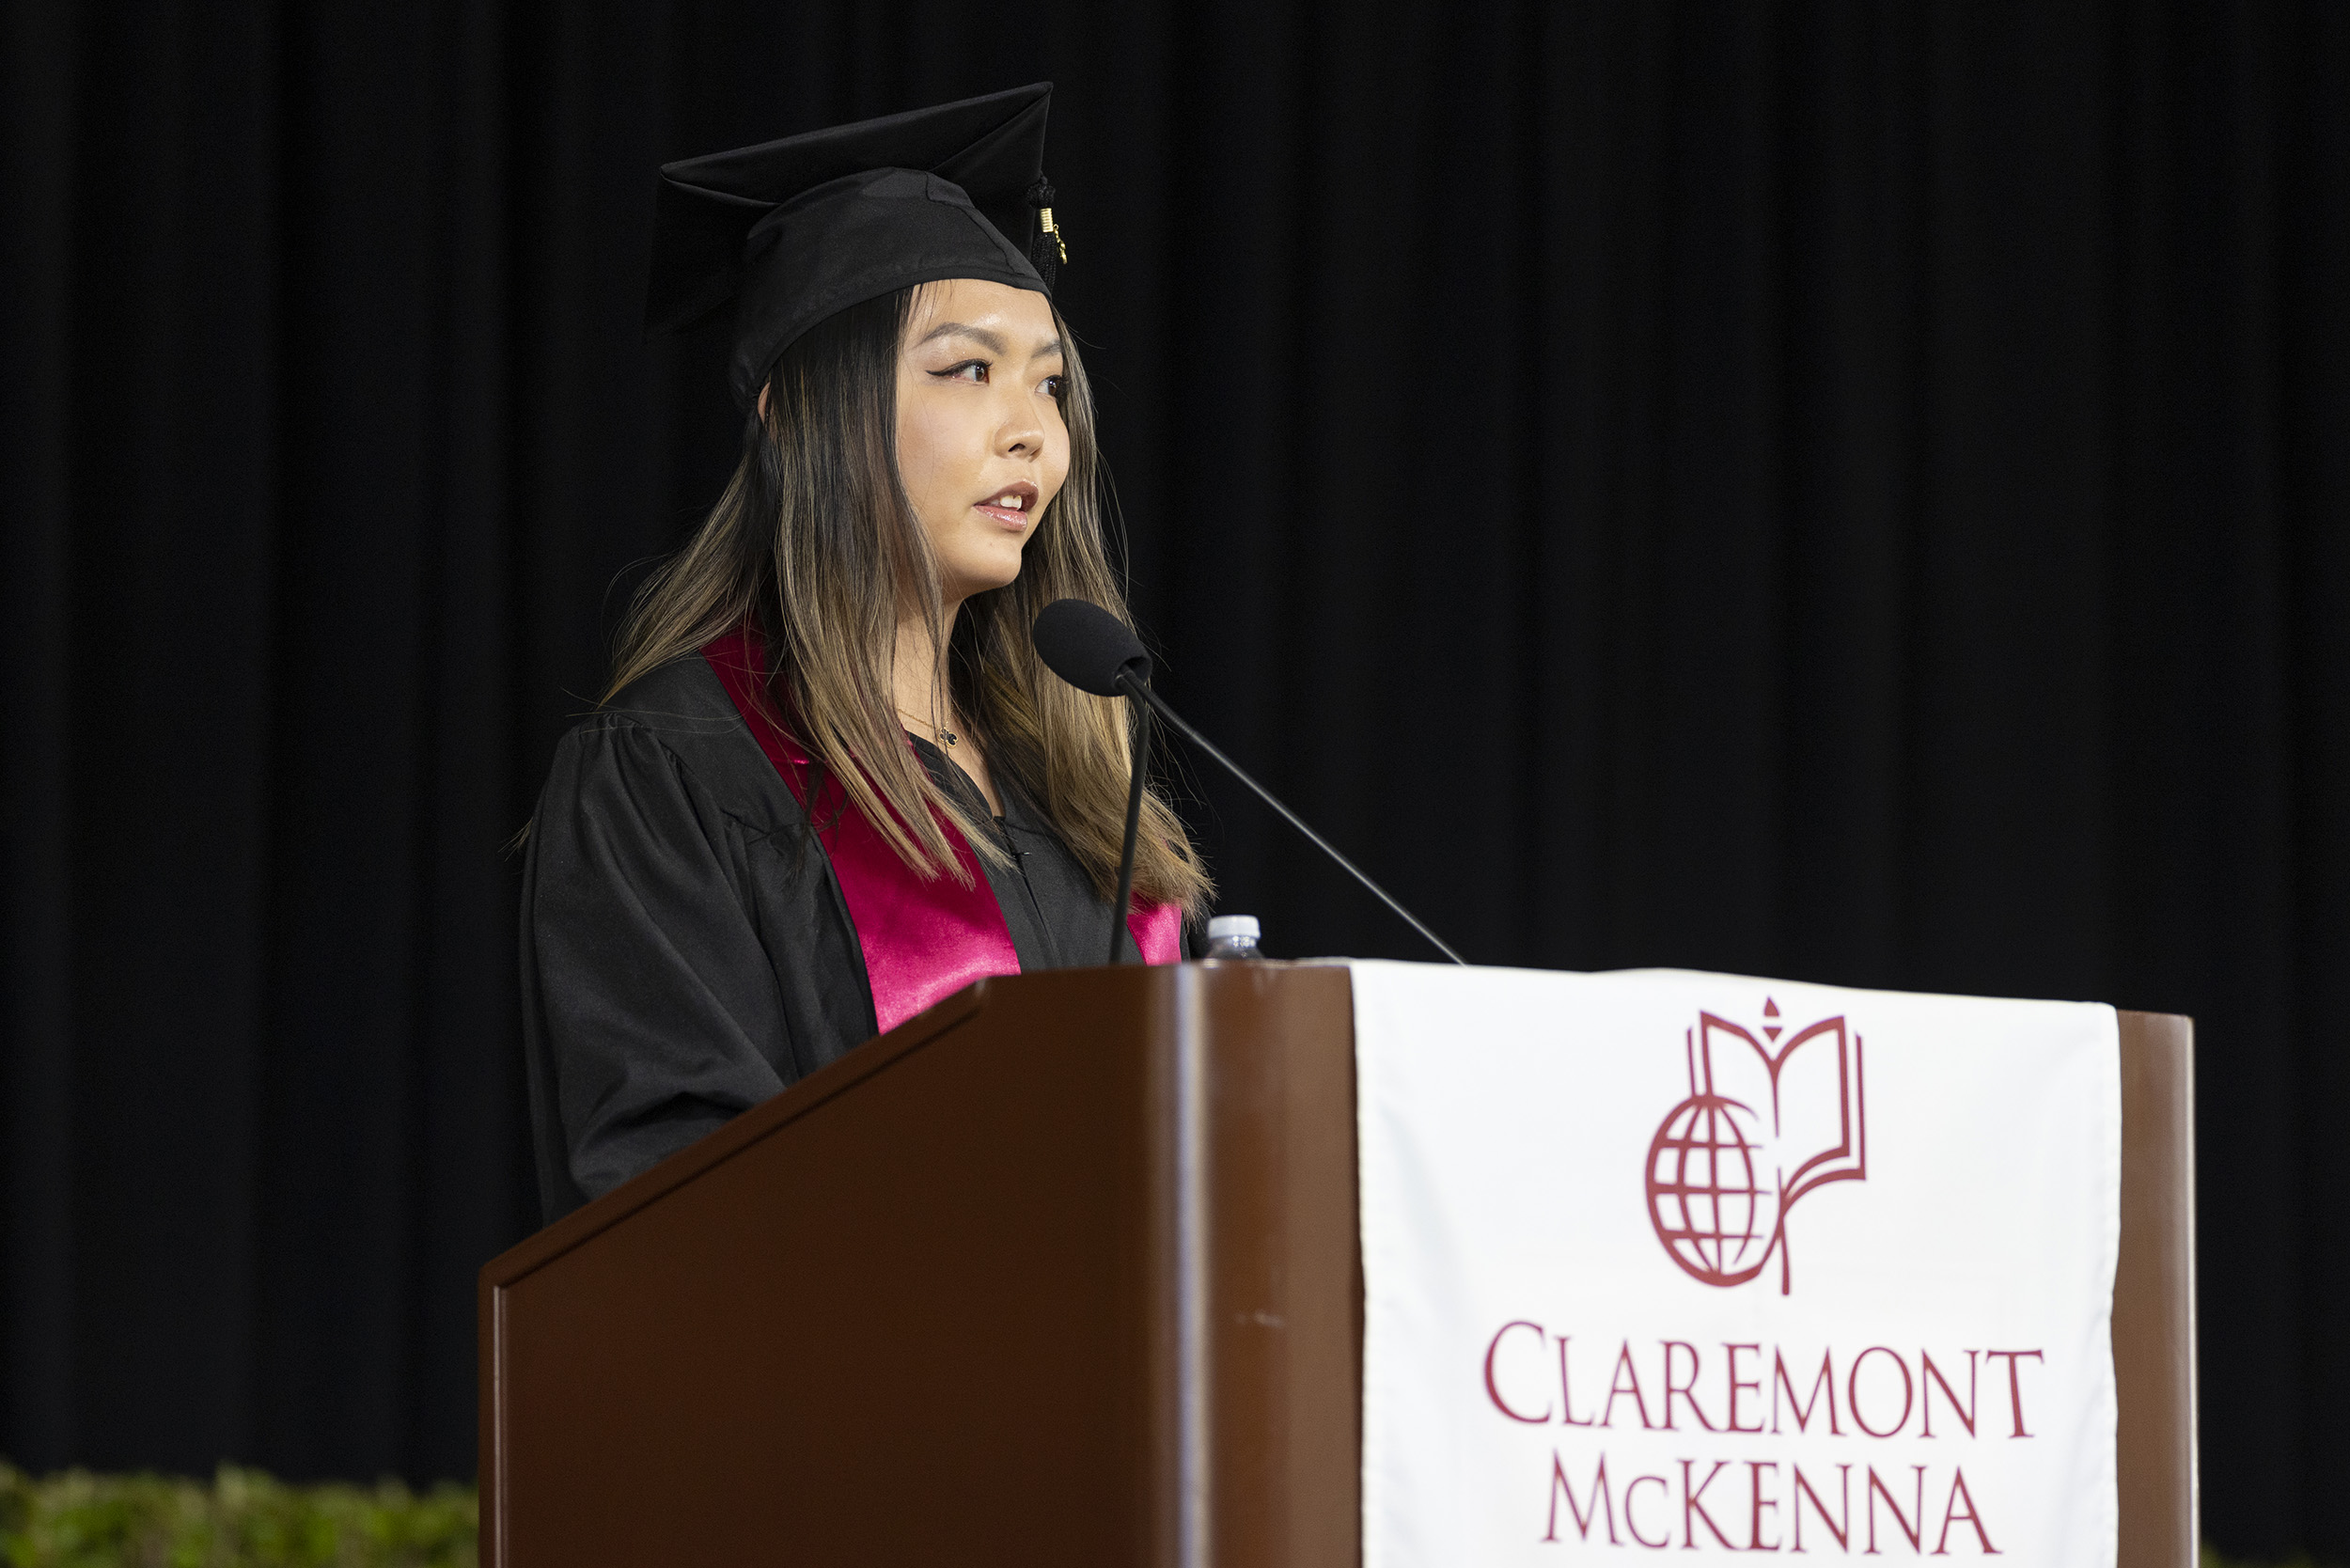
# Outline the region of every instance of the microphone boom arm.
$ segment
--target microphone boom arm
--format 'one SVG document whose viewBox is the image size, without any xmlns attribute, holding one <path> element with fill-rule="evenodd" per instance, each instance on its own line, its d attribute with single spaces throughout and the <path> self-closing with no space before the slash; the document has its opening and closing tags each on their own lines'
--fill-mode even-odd
<svg viewBox="0 0 2350 1568">
<path fill-rule="evenodd" d="M 1115 678 L 1119 688 L 1131 698 L 1139 699 L 1167 723 L 1244 783 L 1295 829 L 1338 864 L 1454 964 L 1465 966 L 1467 962 L 1369 876 L 1169 707 L 1143 679 L 1137 677 L 1131 668 L 1121 667 Z"/>
<path fill-rule="evenodd" d="M 1148 771 L 1150 729 L 1150 710 L 1145 708 L 1137 713 L 1130 769 L 1130 792 L 1127 806 L 1107 963 L 1114 966 L 1120 963 L 1122 951 L 1134 943 L 1127 922 L 1131 902 L 1132 885 L 1140 811 Z"/>
</svg>

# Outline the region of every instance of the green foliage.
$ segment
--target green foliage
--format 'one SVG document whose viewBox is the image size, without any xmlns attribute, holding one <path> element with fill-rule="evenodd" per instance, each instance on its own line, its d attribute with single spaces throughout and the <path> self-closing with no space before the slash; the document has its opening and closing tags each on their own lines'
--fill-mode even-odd
<svg viewBox="0 0 2350 1568">
<path fill-rule="evenodd" d="M 421 1497 L 393 1480 L 369 1488 L 346 1483 L 291 1486 L 260 1472 L 223 1466 L 212 1483 L 150 1475 L 100 1476 L 77 1469 L 36 1481 L 0 1461 L 0 1563 L 8 1568 L 474 1568 L 478 1561 L 478 1497 L 472 1489 L 445 1482 Z"/>
<path fill-rule="evenodd" d="M 2264 1566 L 2225 1558 L 2206 1541 L 2201 1548 L 2199 1568 L 2264 1568 Z M 2273 1568 L 2326 1568 L 2305 1553 L 2300 1553 Z"/>
</svg>

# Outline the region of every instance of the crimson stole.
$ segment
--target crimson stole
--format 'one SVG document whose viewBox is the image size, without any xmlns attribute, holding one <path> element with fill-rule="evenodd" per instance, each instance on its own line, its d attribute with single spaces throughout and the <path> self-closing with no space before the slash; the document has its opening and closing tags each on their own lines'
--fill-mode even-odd
<svg viewBox="0 0 2350 1568">
<path fill-rule="evenodd" d="M 924 878 L 901 859 L 861 811 L 850 808 L 838 780 L 825 776 L 811 801 L 807 792 L 812 759 L 775 711 L 765 687 L 763 644 L 747 627 L 710 643 L 701 651 L 760 745 L 815 828 L 838 882 L 863 953 L 877 1020 L 883 1033 L 984 976 L 1020 973 L 1022 964 L 977 853 L 949 822 L 938 821 L 970 885 L 946 877 Z M 1146 964 L 1175 963 L 1181 956 L 1181 911 L 1177 905 L 1136 900 L 1128 916 L 1128 927 Z"/>
</svg>

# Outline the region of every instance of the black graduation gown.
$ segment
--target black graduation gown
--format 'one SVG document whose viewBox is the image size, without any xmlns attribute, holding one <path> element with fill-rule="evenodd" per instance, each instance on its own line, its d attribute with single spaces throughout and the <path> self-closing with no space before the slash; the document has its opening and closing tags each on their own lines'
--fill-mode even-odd
<svg viewBox="0 0 2350 1568">
<path fill-rule="evenodd" d="M 800 808 L 702 656 L 683 657 L 635 682 L 561 741 L 529 835 L 522 900 L 521 981 L 530 1105 L 544 1214 L 551 1222 L 873 1037 L 876 1020 L 860 946 L 830 863 Z M 1074 858 L 1030 804 L 1007 789 L 1001 828 L 1017 864 L 986 871 L 1024 972 L 1104 962 L 1111 913 Z M 932 776 L 988 815 L 974 784 L 927 742 L 914 742 Z"/>
</svg>

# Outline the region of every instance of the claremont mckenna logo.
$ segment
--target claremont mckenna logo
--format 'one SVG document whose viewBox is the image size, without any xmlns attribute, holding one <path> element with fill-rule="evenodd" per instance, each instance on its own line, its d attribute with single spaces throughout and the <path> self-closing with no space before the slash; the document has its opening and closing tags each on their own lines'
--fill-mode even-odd
<svg viewBox="0 0 2350 1568">
<path fill-rule="evenodd" d="M 1650 1215 L 1660 1241 L 1676 1264 L 1703 1284 L 1731 1288 L 1755 1278 L 1777 1254 L 1782 1294 L 1792 1290 L 1787 1215 L 1801 1197 L 1828 1183 L 1866 1178 L 1866 1137 L 1861 1041 L 1841 1015 L 1811 1024 L 1785 1038 L 1777 1001 L 1766 996 L 1760 1034 L 1707 1011 L 1685 1036 L 1690 1093 L 1665 1117 L 1647 1152 L 1646 1184 Z"/>
</svg>

